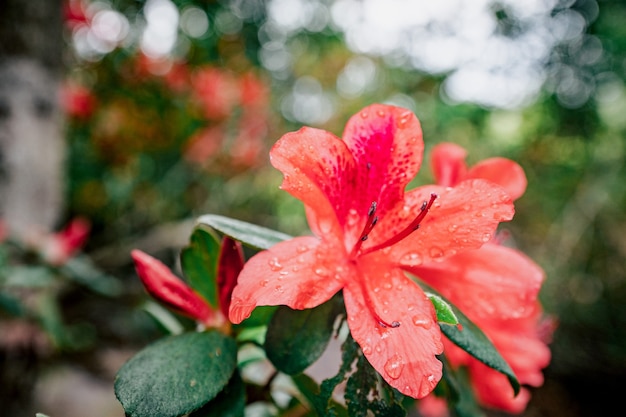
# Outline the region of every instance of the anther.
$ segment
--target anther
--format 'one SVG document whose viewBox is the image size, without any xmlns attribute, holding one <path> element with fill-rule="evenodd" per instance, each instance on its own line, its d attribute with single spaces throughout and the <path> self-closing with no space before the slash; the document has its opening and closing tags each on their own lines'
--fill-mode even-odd
<svg viewBox="0 0 626 417">
<path fill-rule="evenodd" d="M 436 199 L 439 195 L 432 193 L 429 201 L 424 201 L 420 208 L 420 213 L 416 217 L 406 228 L 396 235 L 384 242 L 367 249 L 363 252 L 361 254 L 373 252 L 392 245 L 402 240 L 408 236 L 419 228 L 420 224 L 427 214 Z"/>
</svg>

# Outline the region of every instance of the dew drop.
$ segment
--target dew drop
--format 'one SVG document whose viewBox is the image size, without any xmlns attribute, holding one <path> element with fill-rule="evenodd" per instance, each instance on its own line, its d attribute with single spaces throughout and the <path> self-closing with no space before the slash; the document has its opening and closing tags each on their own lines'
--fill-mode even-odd
<svg viewBox="0 0 626 417">
<path fill-rule="evenodd" d="M 451 233 L 453 233 L 457 231 L 458 229 L 458 225 L 456 224 L 450 224 L 448 227 L 448 231 Z"/>
<path fill-rule="evenodd" d="M 429 374 L 427 378 L 428 382 L 433 382 L 436 378 L 434 374 Z"/>
<path fill-rule="evenodd" d="M 379 287 L 375 287 L 373 291 L 375 293 L 376 293 L 380 292 L 380 288 Z"/>
<path fill-rule="evenodd" d="M 486 243 L 490 241 L 492 236 L 491 235 L 490 233 L 484 233 L 481 239 L 484 243 Z"/>
<path fill-rule="evenodd" d="M 390 378 L 394 379 L 398 379 L 402 373 L 404 366 L 404 362 L 401 356 L 395 354 L 384 364 L 384 369 Z"/>
<path fill-rule="evenodd" d="M 366 345 L 362 347 L 362 351 L 364 355 L 368 355 L 373 352 L 372 351 L 371 347 L 368 345 Z"/>
<path fill-rule="evenodd" d="M 364 111 L 360 113 L 360 116 L 364 119 L 365 119 L 369 116 L 368 112 Z"/>
<path fill-rule="evenodd" d="M 301 254 L 304 253 L 309 250 L 308 246 L 304 245 L 299 245 L 297 248 L 297 252 Z"/>
<path fill-rule="evenodd" d="M 379 110 L 378 109 L 377 114 L 379 117 L 383 117 L 385 116 L 385 112 L 383 110 Z"/>
<path fill-rule="evenodd" d="M 325 277 L 329 275 L 329 270 L 323 267 L 319 267 L 314 270 L 315 274 L 321 277 Z"/>
<path fill-rule="evenodd" d="M 428 329 L 432 327 L 432 320 L 430 320 L 426 317 L 421 317 L 416 315 L 412 317 L 412 323 L 416 326 L 421 327 L 425 329 Z"/>
<path fill-rule="evenodd" d="M 268 285 L 269 281 L 270 280 L 265 279 L 261 281 L 260 280 L 260 284 L 262 287 L 266 287 Z"/>
<path fill-rule="evenodd" d="M 422 257 L 418 253 L 414 252 L 410 252 L 410 253 L 405 254 L 402 259 L 402 263 L 405 265 L 410 266 L 417 266 L 421 265 L 423 261 Z"/>
<path fill-rule="evenodd" d="M 277 285 L 275 288 L 275 291 L 281 293 L 285 292 L 284 291 L 283 287 L 281 285 Z"/>
<path fill-rule="evenodd" d="M 429 253 L 432 258 L 439 258 L 443 256 L 444 254 L 443 250 L 440 248 L 436 246 L 432 246 L 434 247 L 431 247 Z"/>
<path fill-rule="evenodd" d="M 278 271 L 282 269 L 284 267 L 280 263 L 278 259 L 279 258 L 274 257 L 268 261 L 269 266 L 272 271 Z"/>
<path fill-rule="evenodd" d="M 351 227 L 355 225 L 359 219 L 359 216 L 357 211 L 353 208 L 351 208 L 348 213 L 347 220 L 347 225 Z"/>
</svg>

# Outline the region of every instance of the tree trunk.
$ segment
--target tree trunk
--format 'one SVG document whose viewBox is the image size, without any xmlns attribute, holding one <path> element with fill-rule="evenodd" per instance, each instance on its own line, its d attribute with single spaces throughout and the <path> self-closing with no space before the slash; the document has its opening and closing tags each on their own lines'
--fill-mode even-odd
<svg viewBox="0 0 626 417">
<path fill-rule="evenodd" d="M 59 107 L 58 92 L 62 75 L 62 49 L 63 45 L 62 0 L 0 0 L 0 218 L 12 236 L 25 237 L 41 231 L 46 232 L 56 227 L 62 209 L 64 144 L 61 112 Z M 23 331 L 34 327 L 22 320 L 8 322 L 0 317 L 0 412 L 0 416 L 17 416 L 34 415 L 32 408 L 32 395 L 42 352 L 38 348 L 41 330 Z"/>
</svg>

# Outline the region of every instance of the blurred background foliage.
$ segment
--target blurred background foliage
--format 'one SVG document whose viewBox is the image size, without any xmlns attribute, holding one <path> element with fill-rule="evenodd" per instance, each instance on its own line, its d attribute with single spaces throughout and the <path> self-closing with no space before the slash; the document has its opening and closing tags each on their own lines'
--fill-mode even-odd
<svg viewBox="0 0 626 417">
<path fill-rule="evenodd" d="M 93 222 L 90 237 L 84 251 L 99 268 L 123 281 L 123 292 L 109 299 L 79 289 L 64 293 L 63 314 L 69 321 L 79 318 L 93 329 L 91 348 L 80 348 L 84 355 L 103 346 L 141 346 L 161 333 L 139 309 L 146 297 L 131 267 L 129 251 L 136 246 L 175 264 L 179 249 L 186 242 L 195 217 L 205 213 L 222 214 L 294 234 L 307 232 L 300 203 L 278 189 L 282 176 L 269 165 L 268 150 L 281 135 L 307 124 L 340 134 L 348 117 L 372 102 L 394 103 L 414 110 L 422 124 L 426 146 L 425 163 L 416 184 L 430 181 L 428 152 L 437 142 L 452 141 L 469 149 L 468 164 L 493 156 L 504 156 L 521 163 L 528 177 L 528 192 L 518 201 L 515 219 L 506 225 L 516 245 L 547 270 L 547 279 L 541 294 L 547 312 L 558 317 L 559 326 L 552 344 L 553 360 L 546 372 L 546 385 L 536 391 L 526 415 L 604 415 L 619 399 L 619 390 L 626 382 L 626 196 L 624 161 L 626 126 L 626 2 L 617 0 L 499 0 L 426 2 L 370 0 L 221 0 L 148 0 L 66 1 L 64 107 L 67 114 L 66 219 L 81 216 Z"/>
</svg>

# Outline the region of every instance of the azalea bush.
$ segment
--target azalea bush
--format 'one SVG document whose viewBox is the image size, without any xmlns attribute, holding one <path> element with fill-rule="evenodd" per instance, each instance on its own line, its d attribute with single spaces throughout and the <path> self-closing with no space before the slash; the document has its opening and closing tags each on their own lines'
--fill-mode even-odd
<svg viewBox="0 0 626 417">
<path fill-rule="evenodd" d="M 311 234 L 297 237 L 233 218 L 208 213 L 198 217 L 188 243 L 180 253 L 180 274 L 142 250 L 131 251 L 136 271 L 148 293 L 174 314 L 159 313 L 154 315 L 172 334 L 143 348 L 120 369 L 115 380 L 115 393 L 128 416 L 234 416 L 257 412 L 261 415 L 369 415 L 401 416 L 417 412 L 427 416 L 447 415 L 474 416 L 487 408 L 513 413 L 523 412 L 530 398 L 531 388 L 543 384 L 543 370 L 551 360 L 548 346 L 555 322 L 544 315 L 538 295 L 546 275 L 534 261 L 515 248 L 514 240 L 500 224 L 514 218 L 514 201 L 524 193 L 527 183 L 523 168 L 509 159 L 494 157 L 467 167 L 464 148 L 448 142 L 433 147 L 429 160 L 435 184 L 426 183 L 417 177 L 423 162 L 424 145 L 420 123 L 409 109 L 376 103 L 363 109 L 349 119 L 341 139 L 328 131 L 307 127 L 283 135 L 270 150 L 270 163 L 284 175 L 281 189 L 302 202 Z"/>
</svg>

